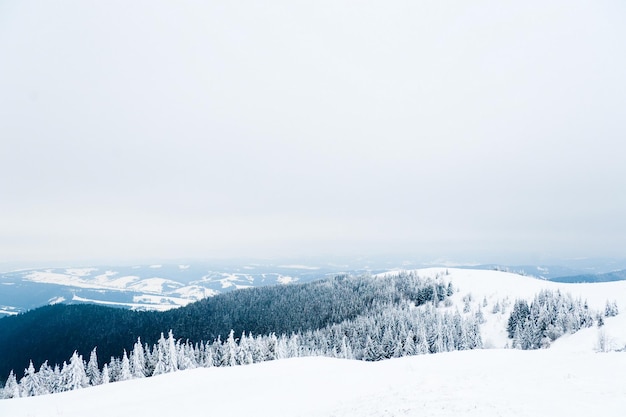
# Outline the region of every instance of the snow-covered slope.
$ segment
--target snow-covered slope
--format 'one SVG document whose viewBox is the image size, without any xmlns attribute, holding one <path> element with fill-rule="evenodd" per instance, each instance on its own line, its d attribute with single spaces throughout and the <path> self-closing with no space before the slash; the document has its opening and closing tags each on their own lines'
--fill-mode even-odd
<svg viewBox="0 0 626 417">
<path fill-rule="evenodd" d="M 469 299 L 470 315 L 480 309 L 486 322 L 480 326 L 484 344 L 488 348 L 502 348 L 510 343 L 506 331 L 507 321 L 516 299 L 525 299 L 530 302 L 541 290 L 559 291 L 587 301 L 590 309 L 603 311 L 607 301 L 615 301 L 621 312 L 626 312 L 626 281 L 594 283 L 558 283 L 512 273 L 496 271 L 442 268 L 417 269 L 419 276 L 443 276 L 446 280 L 451 281 L 457 291 L 451 298 L 453 305 L 449 309 L 463 311 L 466 307 L 466 300 Z M 616 346 L 626 346 L 626 313 L 616 317 L 606 318 L 604 329 L 606 336 Z M 594 335 L 593 344 L 597 342 L 598 329 L 594 327 L 583 331 Z M 557 340 L 556 344 L 564 348 L 562 341 Z M 576 337 L 566 335 L 567 339 Z"/>
<path fill-rule="evenodd" d="M 275 416 L 447 416 L 472 415 L 484 417 L 497 416 L 623 416 L 626 409 L 626 352 L 598 353 L 599 338 L 603 337 L 606 346 L 621 350 L 626 344 L 626 282 L 583 284 L 554 283 L 504 272 L 434 268 L 418 271 L 421 276 L 445 276 L 457 290 L 448 309 L 464 310 L 469 303 L 469 315 L 481 309 L 486 320 L 482 327 L 483 338 L 489 347 L 501 347 L 508 343 L 505 328 L 512 305 L 517 298 L 531 299 L 542 289 L 559 290 L 587 300 L 591 309 L 603 309 L 607 300 L 615 300 L 622 314 L 605 319 L 605 325 L 600 329 L 594 326 L 560 338 L 548 349 L 529 351 L 498 349 L 444 353 L 394 359 L 375 363 L 322 358 L 300 358 L 227 368 L 196 369 L 144 379 L 121 382 L 54 395 L 0 401 L 0 416 L 25 417 L 63 417 L 190 414 L 194 415 Z"/>
<path fill-rule="evenodd" d="M 229 368 L 200 369 L 169 374 L 142 380 L 134 380 L 54 395 L 0 401 L 0 415 L 15 417 L 85 417 L 192 415 L 346 417 L 387 416 L 549 416 L 586 417 L 595 415 L 622 417 L 626 408 L 626 354 L 565 353 L 554 351 L 483 350 L 446 353 L 394 359 L 375 363 L 322 358 L 300 358 Z"/>
</svg>

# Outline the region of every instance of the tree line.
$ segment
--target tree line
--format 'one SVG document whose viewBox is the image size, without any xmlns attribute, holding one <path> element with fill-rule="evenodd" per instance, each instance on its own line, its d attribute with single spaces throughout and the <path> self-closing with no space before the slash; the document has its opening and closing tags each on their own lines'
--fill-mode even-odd
<svg viewBox="0 0 626 417">
<path fill-rule="evenodd" d="M 441 277 L 434 279 L 423 278 L 414 273 L 401 273 L 383 277 L 343 275 L 310 283 L 245 289 L 218 295 L 168 312 L 139 312 L 95 305 L 58 305 L 47 306 L 15 316 L 0 319 L 0 379 L 6 378 L 10 371 L 28 368 L 30 362 L 42 365 L 46 360 L 51 364 L 62 364 L 75 352 L 89 352 L 97 345 L 101 368 L 109 357 L 121 357 L 124 350 L 130 352 L 138 338 L 151 346 L 157 342 L 160 333 L 171 329 L 180 338 L 194 343 L 226 339 L 232 329 L 238 335 L 244 332 L 258 335 L 304 333 L 369 315 L 387 308 L 394 308 L 406 303 L 419 306 L 432 301 L 442 302 L 452 291 L 452 286 Z"/>
<path fill-rule="evenodd" d="M 154 345 L 143 344 L 138 338 L 129 354 L 125 350 L 121 357 L 113 357 L 100 368 L 96 347 L 92 350 L 88 361 L 75 351 L 68 362 L 51 367 L 46 360 L 36 371 L 31 360 L 21 380 L 11 371 L 4 388 L 0 390 L 0 398 L 16 398 L 62 392 L 119 381 L 148 377 L 176 371 L 201 367 L 215 367 L 245 365 L 273 360 L 306 356 L 322 356 L 373 361 L 395 357 L 479 348 L 482 344 L 478 322 L 473 315 L 462 316 L 458 311 L 451 313 L 435 307 L 438 303 L 436 299 L 418 308 L 411 301 L 392 308 L 381 307 L 375 314 L 361 316 L 319 329 L 278 336 L 274 333 L 256 336 L 244 332 L 238 338 L 232 329 L 223 341 L 220 336 L 210 343 L 176 339 L 171 330 L 166 338 L 163 333 Z"/>
</svg>

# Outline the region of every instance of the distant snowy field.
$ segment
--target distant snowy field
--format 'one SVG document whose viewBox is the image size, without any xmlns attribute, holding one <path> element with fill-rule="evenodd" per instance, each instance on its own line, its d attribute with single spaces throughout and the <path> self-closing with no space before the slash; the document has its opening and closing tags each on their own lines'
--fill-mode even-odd
<svg viewBox="0 0 626 417">
<path fill-rule="evenodd" d="M 228 368 L 197 369 L 52 395 L 0 401 L 0 416 L 23 417 L 103 417 L 137 415 L 197 415 L 343 417 L 384 416 L 596 416 L 626 416 L 626 352 L 597 353 L 598 341 L 602 335 L 610 349 L 622 349 L 626 344 L 626 282 L 583 284 L 554 283 L 504 272 L 434 268 L 418 271 L 421 276 L 445 275 L 458 291 L 452 297 L 451 310 L 470 308 L 469 315 L 480 308 L 486 318 L 481 330 L 483 339 L 492 349 L 443 353 L 402 358 L 373 363 L 325 358 L 299 358 Z M 516 298 L 532 299 L 542 289 L 557 290 L 587 300 L 591 309 L 603 310 L 607 300 L 616 301 L 621 314 L 605 319 L 605 324 L 600 330 L 595 326 L 558 339 L 549 349 L 532 351 L 500 349 L 510 342 L 506 335 L 506 322 Z M 501 308 L 493 312 L 496 304 Z"/>
<path fill-rule="evenodd" d="M 214 295 L 238 289 L 268 285 L 305 282 L 326 277 L 338 272 L 328 266 L 318 267 L 297 265 L 250 264 L 245 266 L 225 264 L 198 263 L 193 265 L 163 264 L 124 266 L 106 266 L 79 268 L 51 268 L 18 270 L 0 273 L 0 317 L 16 314 L 45 305 L 61 302 L 70 303 L 88 303 L 127 308 L 135 310 L 150 310 L 163 311 L 177 308 Z"/>
<path fill-rule="evenodd" d="M 445 353 L 401 358 L 378 362 L 363 362 L 324 358 L 298 358 L 238 367 L 201 369 L 179 372 L 141 380 L 133 380 L 53 395 L 0 401 L 0 415 L 15 417 L 84 417 L 192 415 L 346 417 L 385 416 L 568 416 L 623 416 L 626 409 L 626 353 L 566 353 L 554 351 L 483 350 Z"/>
</svg>

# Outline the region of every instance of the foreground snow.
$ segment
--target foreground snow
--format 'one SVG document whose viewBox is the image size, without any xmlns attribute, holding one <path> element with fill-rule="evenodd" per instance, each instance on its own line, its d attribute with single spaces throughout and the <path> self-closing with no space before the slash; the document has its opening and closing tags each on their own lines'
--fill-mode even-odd
<svg viewBox="0 0 626 417">
<path fill-rule="evenodd" d="M 0 401 L 0 415 L 16 417 L 62 416 L 67 417 L 103 417 L 137 415 L 184 415 L 285 416 L 448 416 L 471 415 L 484 417 L 495 416 L 623 416 L 626 409 L 626 353 L 589 353 L 564 352 L 549 349 L 537 351 L 499 350 L 464 351 L 402 358 L 373 363 L 325 358 L 299 358 L 238 367 L 201 369 L 118 383 L 54 395 Z"/>
</svg>

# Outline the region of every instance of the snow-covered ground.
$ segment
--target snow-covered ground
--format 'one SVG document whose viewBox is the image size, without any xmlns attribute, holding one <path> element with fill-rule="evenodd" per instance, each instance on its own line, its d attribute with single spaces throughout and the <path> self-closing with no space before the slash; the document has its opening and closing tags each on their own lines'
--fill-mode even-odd
<svg viewBox="0 0 626 417">
<path fill-rule="evenodd" d="M 463 311 L 466 299 L 471 295 L 470 307 L 472 314 L 481 308 L 485 322 L 480 328 L 485 348 L 504 348 L 510 343 L 506 331 L 507 322 L 516 299 L 525 299 L 529 302 L 542 290 L 559 291 L 587 301 L 589 308 L 603 312 L 607 301 L 616 302 L 620 312 L 626 312 L 626 281 L 594 283 L 558 283 L 512 273 L 497 271 L 442 268 L 417 269 L 419 276 L 442 276 L 446 280 L 451 282 L 457 291 L 451 298 L 453 304 L 449 309 Z M 604 333 L 615 347 L 626 347 L 626 314 L 621 314 L 616 317 L 605 318 Z M 594 327 L 578 332 L 586 336 L 568 335 L 554 342 L 554 347 L 563 350 L 580 350 L 582 341 L 578 340 L 584 338 L 586 343 L 595 346 L 599 331 Z M 589 351 L 592 347 L 586 346 L 584 350 Z M 497 303 L 498 311 L 493 313 Z"/>
<path fill-rule="evenodd" d="M 621 314 L 605 319 L 605 324 L 600 330 L 595 326 L 558 339 L 549 349 L 530 351 L 495 349 L 443 353 L 395 359 L 375 363 L 323 358 L 298 358 L 230 368 L 195 369 L 139 380 L 122 382 L 54 395 L 0 401 L 0 416 L 23 417 L 103 417 L 137 415 L 161 415 L 302 416 L 364 417 L 369 416 L 568 416 L 624 416 L 626 412 L 626 352 L 597 353 L 600 336 L 609 348 L 620 349 L 626 345 L 626 282 L 583 284 L 554 283 L 503 272 L 453 269 L 429 269 L 420 271 L 420 275 L 446 275 L 456 289 L 450 309 L 463 309 L 471 292 L 470 314 L 480 308 L 486 320 L 482 328 L 483 338 L 490 347 L 502 347 L 508 342 L 505 329 L 508 313 L 517 298 L 531 299 L 542 289 L 559 290 L 587 300 L 590 308 L 603 310 L 607 300 L 616 301 Z M 501 305 L 499 311 L 493 312 L 495 304 Z"/>
<path fill-rule="evenodd" d="M 403 358 L 373 363 L 325 358 L 300 358 L 229 368 L 215 368 L 184 371 L 141 380 L 134 380 L 54 395 L 0 401 L 0 415 L 15 417 L 89 417 L 191 415 L 344 417 L 389 416 L 568 416 L 623 416 L 626 409 L 626 353 L 576 353 L 555 351 L 483 350 L 445 353 Z"/>
</svg>

